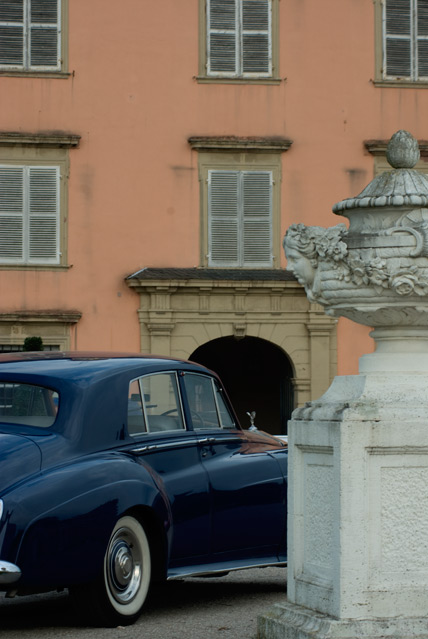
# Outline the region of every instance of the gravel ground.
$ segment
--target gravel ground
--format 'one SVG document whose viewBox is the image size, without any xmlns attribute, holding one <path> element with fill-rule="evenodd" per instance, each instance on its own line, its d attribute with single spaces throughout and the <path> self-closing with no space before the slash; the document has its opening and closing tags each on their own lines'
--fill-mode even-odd
<svg viewBox="0 0 428 639">
<path fill-rule="evenodd" d="M 257 617 L 276 603 L 286 599 L 286 569 L 276 568 L 266 568 L 234 572 L 218 579 L 189 579 L 169 582 L 153 589 L 142 615 L 134 626 L 106 629 L 85 627 L 80 625 L 66 593 L 42 595 L 9 599 L 0 596 L 0 635 L 2 639 L 49 639 L 54 638 L 131 639 L 255 639 L 257 631 Z"/>
</svg>

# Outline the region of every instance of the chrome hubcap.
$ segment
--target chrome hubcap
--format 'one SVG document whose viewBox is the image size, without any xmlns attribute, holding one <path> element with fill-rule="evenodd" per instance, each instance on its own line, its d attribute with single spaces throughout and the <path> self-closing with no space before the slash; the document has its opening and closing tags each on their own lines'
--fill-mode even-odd
<svg viewBox="0 0 428 639">
<path fill-rule="evenodd" d="M 126 528 L 121 528 L 115 532 L 110 542 L 107 560 L 107 577 L 110 590 L 114 598 L 120 603 L 129 603 L 136 595 L 141 584 L 142 570 L 142 559 L 141 550 L 138 541 L 130 530 Z"/>
</svg>

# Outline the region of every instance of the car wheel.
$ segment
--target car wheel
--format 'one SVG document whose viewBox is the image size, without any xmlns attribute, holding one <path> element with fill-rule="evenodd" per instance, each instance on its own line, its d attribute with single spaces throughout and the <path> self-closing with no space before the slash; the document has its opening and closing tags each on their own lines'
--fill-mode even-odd
<svg viewBox="0 0 428 639">
<path fill-rule="evenodd" d="M 71 591 L 81 610 L 83 605 L 85 611 L 91 622 L 97 625 L 107 626 L 128 625 L 134 623 L 140 613 L 147 596 L 151 577 L 151 564 L 150 549 L 147 537 L 141 524 L 134 518 L 130 516 L 126 516 L 119 519 L 113 530 L 106 550 L 102 578 L 91 584 Z"/>
</svg>

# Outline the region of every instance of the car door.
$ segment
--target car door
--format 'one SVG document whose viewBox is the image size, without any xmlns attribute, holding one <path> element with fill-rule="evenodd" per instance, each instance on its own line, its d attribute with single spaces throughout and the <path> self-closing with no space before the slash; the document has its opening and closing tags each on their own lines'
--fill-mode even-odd
<svg viewBox="0 0 428 639">
<path fill-rule="evenodd" d="M 128 432 L 136 441 L 130 450 L 141 464 L 150 467 L 153 479 L 168 503 L 170 512 L 168 533 L 170 554 L 169 565 L 174 566 L 189 563 L 189 558 L 199 557 L 201 562 L 205 560 L 209 552 L 210 518 L 209 485 L 207 475 L 200 458 L 199 442 L 194 432 L 187 430 L 177 379 L 177 371 L 164 371 L 132 380 L 129 386 L 128 407 Z"/>
<path fill-rule="evenodd" d="M 200 442 L 202 463 L 209 477 L 212 513 L 211 540 L 211 552 L 213 560 L 242 559 L 249 557 L 273 558 L 285 550 L 286 514 L 286 480 L 277 455 L 286 456 L 286 449 L 272 437 L 260 433 L 241 430 L 235 422 L 221 388 L 215 379 L 210 376 L 186 372 L 183 377 L 194 428 Z"/>
</svg>

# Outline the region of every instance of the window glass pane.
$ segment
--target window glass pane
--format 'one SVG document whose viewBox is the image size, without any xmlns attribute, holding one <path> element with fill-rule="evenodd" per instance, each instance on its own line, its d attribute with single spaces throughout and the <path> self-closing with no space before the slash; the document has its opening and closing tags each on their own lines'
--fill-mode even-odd
<svg viewBox="0 0 428 639">
<path fill-rule="evenodd" d="M 141 378 L 145 411 L 147 422 L 147 431 L 153 432 L 185 429 L 178 389 L 176 375 L 173 373 L 162 373 Z"/>
<path fill-rule="evenodd" d="M 233 418 L 225 401 L 222 393 L 220 389 L 216 383 L 216 398 L 221 420 L 221 424 L 223 428 L 233 428 L 237 426 Z"/>
<path fill-rule="evenodd" d="M 139 382 L 138 380 L 134 380 L 130 383 L 128 397 L 128 431 L 130 435 L 136 435 L 146 431 L 145 422 L 143 412 L 143 408 Z"/>
<path fill-rule="evenodd" d="M 58 409 L 59 401 L 58 393 L 50 389 L 34 385 L 9 382 L 0 382 L 0 421 L 7 423 L 14 423 L 46 428 L 52 425 L 55 421 Z"/>
<path fill-rule="evenodd" d="M 211 377 L 194 374 L 185 374 L 184 380 L 189 407 L 191 411 L 192 422 L 195 429 L 210 428 L 219 428 L 220 424 L 214 397 L 214 391 Z"/>
</svg>

